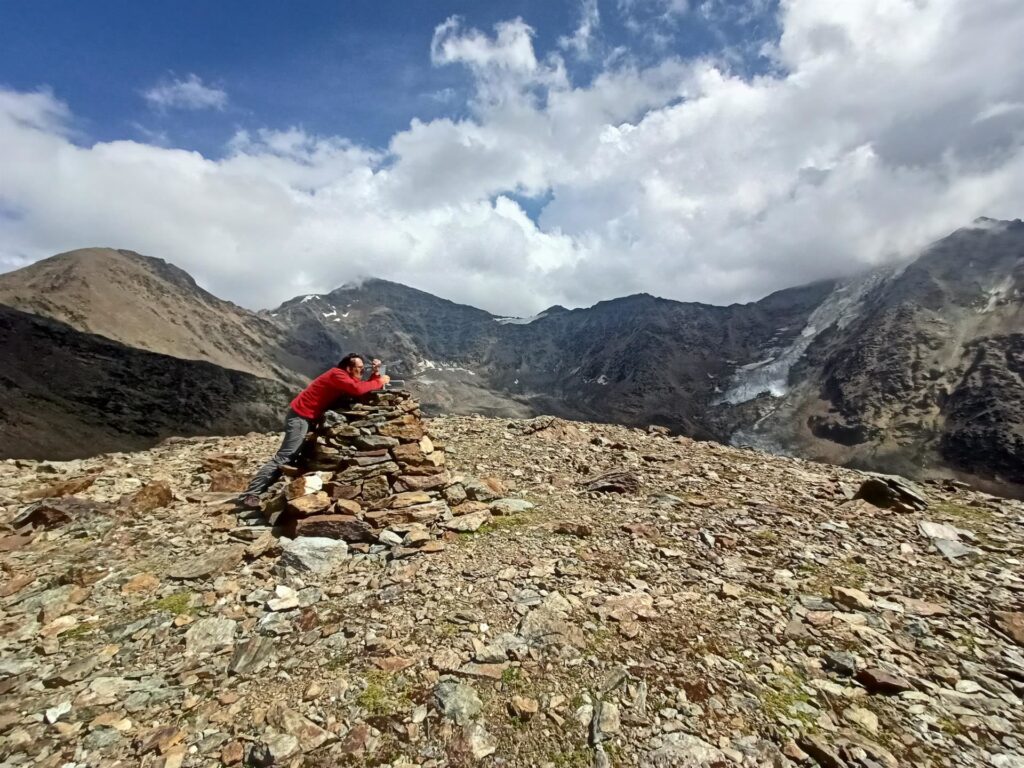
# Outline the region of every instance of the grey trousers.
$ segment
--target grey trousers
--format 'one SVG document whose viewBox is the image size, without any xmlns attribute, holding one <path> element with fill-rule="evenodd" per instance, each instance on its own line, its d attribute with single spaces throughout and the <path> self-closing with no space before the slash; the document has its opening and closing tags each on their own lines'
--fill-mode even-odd
<svg viewBox="0 0 1024 768">
<path fill-rule="evenodd" d="M 312 422 L 297 414 L 289 408 L 285 421 L 285 433 L 281 446 L 275 455 L 263 465 L 253 478 L 243 495 L 256 494 L 262 494 L 276 479 L 282 466 L 288 463 L 297 455 L 310 428 Z"/>
</svg>

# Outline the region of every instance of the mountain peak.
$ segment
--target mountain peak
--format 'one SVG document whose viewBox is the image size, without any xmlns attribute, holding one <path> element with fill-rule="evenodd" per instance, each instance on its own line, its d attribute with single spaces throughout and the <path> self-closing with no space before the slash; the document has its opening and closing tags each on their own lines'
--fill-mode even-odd
<svg viewBox="0 0 1024 768">
<path fill-rule="evenodd" d="M 274 349 L 282 332 L 257 316 L 202 289 L 186 271 L 166 261 L 129 250 L 99 247 L 70 250 L 0 276 L 0 303 L 70 325 L 77 330 L 99 335 L 136 348 L 190 360 L 206 360 L 225 368 L 244 371 L 263 377 L 277 378 L 281 375 L 269 358 L 281 356 Z"/>
</svg>

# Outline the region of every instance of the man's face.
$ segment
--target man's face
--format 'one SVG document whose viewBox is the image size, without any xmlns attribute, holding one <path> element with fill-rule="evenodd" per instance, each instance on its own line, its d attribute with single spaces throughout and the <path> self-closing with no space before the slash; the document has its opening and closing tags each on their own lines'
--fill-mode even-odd
<svg viewBox="0 0 1024 768">
<path fill-rule="evenodd" d="M 360 358 L 355 358 L 350 363 L 347 370 L 352 376 L 357 377 L 361 376 L 364 366 L 363 360 Z"/>
</svg>

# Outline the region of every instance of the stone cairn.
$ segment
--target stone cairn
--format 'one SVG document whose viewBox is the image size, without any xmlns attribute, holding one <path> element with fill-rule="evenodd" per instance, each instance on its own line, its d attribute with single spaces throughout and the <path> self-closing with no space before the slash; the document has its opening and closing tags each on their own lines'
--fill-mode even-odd
<svg viewBox="0 0 1024 768">
<path fill-rule="evenodd" d="M 427 431 L 417 401 L 405 390 L 377 391 L 352 402 L 349 407 L 329 412 L 329 421 L 310 434 L 295 467 L 285 467 L 286 484 L 265 510 L 272 524 L 289 538 L 314 537 L 346 541 L 351 552 L 397 558 L 444 550 L 444 537 L 477 530 L 495 515 L 515 514 L 533 507 L 523 499 L 503 498 L 505 490 L 500 481 L 460 477 L 453 479 L 447 468 L 443 444 Z"/>
</svg>

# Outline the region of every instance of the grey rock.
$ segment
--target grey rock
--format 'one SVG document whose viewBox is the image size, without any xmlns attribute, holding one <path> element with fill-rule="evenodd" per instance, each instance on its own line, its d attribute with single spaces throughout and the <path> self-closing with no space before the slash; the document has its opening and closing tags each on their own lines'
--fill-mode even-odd
<svg viewBox="0 0 1024 768">
<path fill-rule="evenodd" d="M 175 566 L 168 574 L 171 578 L 181 580 L 191 580 L 205 578 L 225 572 L 232 569 L 240 563 L 245 553 L 245 545 L 236 544 L 217 548 Z"/>
<path fill-rule="evenodd" d="M 489 508 L 492 514 L 499 516 L 504 516 L 517 514 L 529 511 L 535 508 L 535 505 L 528 501 L 522 499 L 512 498 L 502 498 L 491 503 Z"/>
<path fill-rule="evenodd" d="M 283 567 L 291 567 L 298 571 L 326 574 L 331 572 L 348 557 L 348 545 L 344 541 L 320 537 L 305 537 L 292 540 L 282 538 L 280 541 L 283 552 L 278 564 Z"/>
<path fill-rule="evenodd" d="M 497 743 L 493 736 L 488 732 L 482 723 L 478 722 L 472 722 L 464 726 L 463 734 L 472 756 L 475 760 L 480 760 L 494 753 L 497 748 Z"/>
<path fill-rule="evenodd" d="M 235 635 L 237 631 L 237 623 L 233 620 L 222 617 L 207 617 L 199 620 L 190 625 L 185 634 L 186 644 L 186 654 L 197 654 L 233 644 Z"/>
<path fill-rule="evenodd" d="M 473 532 L 477 530 L 491 519 L 491 513 L 485 510 L 455 517 L 450 520 L 442 522 L 441 526 L 449 530 L 459 532 Z"/>
<path fill-rule="evenodd" d="M 234 653 L 228 666 L 228 674 L 241 675 L 261 670 L 273 653 L 275 644 L 272 638 L 261 635 L 255 635 L 245 642 L 235 647 Z"/>
<path fill-rule="evenodd" d="M 461 484 L 468 499 L 480 502 L 491 502 L 496 501 L 501 498 L 499 494 L 494 491 L 488 486 L 478 479 L 474 478 L 466 478 Z"/>
<path fill-rule="evenodd" d="M 482 703 L 472 686 L 450 679 L 442 679 L 434 688 L 434 698 L 438 709 L 442 715 L 461 725 L 467 725 L 482 711 Z"/>
<path fill-rule="evenodd" d="M 851 654 L 847 652 L 837 651 L 830 651 L 823 654 L 824 664 L 825 668 L 836 672 L 839 674 L 850 677 L 856 674 L 857 670 L 857 663 L 855 657 Z"/>
<path fill-rule="evenodd" d="M 662 737 L 662 745 L 648 753 L 646 764 L 654 768 L 718 768 L 729 763 L 724 752 L 698 737 L 684 733 L 676 732 Z"/>
</svg>

